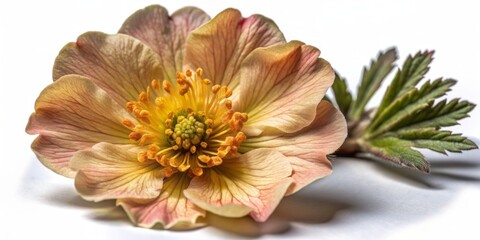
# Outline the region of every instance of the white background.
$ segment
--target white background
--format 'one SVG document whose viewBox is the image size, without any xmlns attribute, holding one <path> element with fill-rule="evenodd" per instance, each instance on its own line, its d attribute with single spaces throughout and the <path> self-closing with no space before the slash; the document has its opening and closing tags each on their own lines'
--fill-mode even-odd
<svg viewBox="0 0 480 240">
<path fill-rule="evenodd" d="M 474 1 L 421 1 L 415 0 L 395 1 L 212 1 L 10 1 L 1 0 L 0 11 L 0 125 L 1 129 L 0 144 L 1 155 L 0 188 L 2 208 L 0 218 L 0 239 L 22 239 L 39 236 L 54 239 L 106 238 L 123 239 L 162 237 L 179 238 L 232 237 L 229 233 L 212 228 L 186 232 L 170 232 L 134 228 L 118 213 L 106 216 L 95 214 L 103 207 L 108 207 L 112 203 L 90 204 L 76 197 L 72 182 L 50 172 L 38 163 L 28 146 L 35 137 L 24 134 L 24 129 L 36 98 L 42 89 L 50 83 L 53 61 L 61 47 L 86 31 L 92 30 L 115 33 L 127 17 L 136 10 L 154 3 L 161 4 L 171 12 L 188 4 L 200 7 L 212 16 L 228 6 L 240 9 L 245 17 L 258 12 L 273 19 L 289 40 L 297 39 L 320 48 L 324 58 L 331 62 L 334 68 L 349 80 L 350 87 L 356 87 L 363 66 L 382 49 L 394 46 L 398 48 L 401 60 L 419 50 L 432 49 L 437 51 L 428 78 L 449 77 L 457 79 L 458 83 L 449 94 L 449 99 L 457 96 L 479 104 L 478 82 L 480 78 L 480 15 Z M 286 221 L 290 228 L 282 234 L 261 235 L 265 238 L 306 237 L 353 239 L 389 238 L 398 239 L 426 237 L 430 239 L 443 239 L 455 237 L 474 238 L 480 212 L 480 167 L 479 150 L 442 159 L 435 155 L 430 155 L 434 162 L 432 175 L 426 176 L 374 165 L 370 162 L 337 159 L 335 173 L 324 181 L 320 181 L 284 202 L 276 216 Z M 480 131 L 476 123 L 480 118 L 480 110 L 475 108 L 470 117 L 451 129 L 478 139 Z M 302 216 L 290 212 L 300 212 L 306 205 L 308 210 Z M 261 231 L 270 231 L 271 225 L 261 225 Z M 374 105 L 381 99 L 381 94 L 373 98 Z M 302 218 L 309 213 L 314 215 L 306 220 Z"/>
</svg>

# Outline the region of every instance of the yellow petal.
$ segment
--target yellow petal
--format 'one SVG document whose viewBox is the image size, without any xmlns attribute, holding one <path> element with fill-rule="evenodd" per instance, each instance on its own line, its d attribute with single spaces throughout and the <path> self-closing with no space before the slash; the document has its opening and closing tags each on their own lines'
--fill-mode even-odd
<svg viewBox="0 0 480 240">
<path fill-rule="evenodd" d="M 123 24 L 119 32 L 130 35 L 142 41 L 155 51 L 158 55 L 164 71 L 164 77 L 173 82 L 176 78 L 176 71 L 182 70 L 183 64 L 183 53 L 185 45 L 185 41 L 187 36 L 190 32 L 209 20 L 210 18 L 206 13 L 199 9 L 194 7 L 188 7 L 180 9 L 169 16 L 168 12 L 165 8 L 158 5 L 152 5 L 138 11 L 131 15 Z"/>
</svg>

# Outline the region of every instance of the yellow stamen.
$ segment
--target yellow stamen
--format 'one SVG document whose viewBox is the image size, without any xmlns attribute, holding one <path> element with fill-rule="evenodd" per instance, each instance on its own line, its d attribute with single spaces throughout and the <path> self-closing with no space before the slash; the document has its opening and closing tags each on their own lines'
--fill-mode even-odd
<svg viewBox="0 0 480 240">
<path fill-rule="evenodd" d="M 241 130 L 249 115 L 234 110 L 235 104 L 229 99 L 233 93 L 228 87 L 216 84 L 212 86 L 212 80 L 203 77 L 204 71 L 199 68 L 194 71 L 176 72 L 176 84 L 174 85 L 168 80 L 159 81 L 155 79 L 139 94 L 137 99 L 129 102 L 125 106 L 128 112 L 135 118 L 136 122 L 126 118 L 121 120 L 123 126 L 127 127 L 131 132 L 128 137 L 132 143 L 144 147 L 137 155 L 137 160 L 143 163 L 147 162 L 157 164 L 164 169 L 165 176 L 169 177 L 177 173 L 186 174 L 191 177 L 200 176 L 209 168 L 221 165 L 225 159 L 236 156 L 241 143 L 247 138 Z"/>
<path fill-rule="evenodd" d="M 144 163 L 148 161 L 147 152 L 141 152 L 137 154 L 137 159 L 140 163 Z"/>
<path fill-rule="evenodd" d="M 123 119 L 122 122 L 123 125 L 128 128 L 132 130 L 132 128 L 133 130 L 135 126 L 131 120 L 127 119 Z"/>
<path fill-rule="evenodd" d="M 170 94 L 171 92 L 172 87 L 171 83 L 166 80 L 165 79 L 162 83 L 162 84 L 164 91 Z"/>
</svg>

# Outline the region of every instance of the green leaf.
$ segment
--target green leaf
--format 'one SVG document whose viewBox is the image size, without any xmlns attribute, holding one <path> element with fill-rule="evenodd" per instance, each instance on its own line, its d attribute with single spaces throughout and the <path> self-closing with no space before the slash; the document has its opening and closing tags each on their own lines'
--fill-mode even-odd
<svg viewBox="0 0 480 240">
<path fill-rule="evenodd" d="M 403 95 L 415 87 L 428 71 L 429 69 L 429 65 L 433 59 L 433 51 L 425 51 L 423 52 L 419 52 L 414 56 L 409 55 L 405 61 L 401 69 L 396 74 L 385 94 L 377 111 L 377 112 L 382 113 L 388 105 L 389 105 L 397 98 Z"/>
<path fill-rule="evenodd" d="M 352 95 L 348 89 L 348 87 L 345 79 L 341 78 L 339 74 L 337 73 L 336 72 L 334 82 L 332 86 L 333 93 L 335 98 L 335 101 L 341 112 L 345 115 L 348 111 L 350 107 L 352 100 Z"/>
<path fill-rule="evenodd" d="M 458 152 L 479 148 L 476 144 L 460 134 L 454 134 L 450 131 L 441 130 L 442 127 L 457 125 L 459 120 L 468 117 L 468 113 L 475 109 L 475 104 L 459 99 L 436 101 L 447 93 L 457 82 L 452 79 L 440 79 L 425 82 L 421 87 L 417 87 L 429 70 L 429 66 L 433 59 L 433 51 L 419 52 L 413 56 L 409 56 L 393 78 L 392 82 L 388 87 L 378 108 L 365 110 L 365 106 L 384 80 L 393 67 L 393 63 L 397 57 L 394 48 L 384 53 L 379 53 L 377 60 L 372 61 L 369 68 L 364 68 L 363 77 L 359 87 L 357 100 L 353 98 L 348 90 L 346 81 L 337 76 L 333 87 L 336 100 L 342 112 L 347 113 L 348 136 L 338 153 L 348 155 L 363 153 L 369 153 L 385 161 L 393 163 L 399 166 L 408 167 L 425 172 L 429 172 L 429 165 L 421 153 L 413 148 L 423 148 L 445 154 L 449 152 Z"/>
<path fill-rule="evenodd" d="M 367 139 L 378 136 L 389 131 L 389 130 L 393 129 L 399 124 L 411 118 L 414 118 L 416 114 L 425 109 L 437 98 L 445 95 L 456 82 L 455 80 L 449 79 L 444 80 L 438 79 L 432 82 L 428 81 L 419 89 L 413 88 L 405 94 L 391 103 L 382 113 L 377 112 L 368 128 L 365 136 Z"/>
<path fill-rule="evenodd" d="M 364 68 L 361 82 L 359 86 L 356 100 L 352 102 L 352 105 L 349 110 L 347 118 L 353 121 L 357 120 L 361 117 L 368 102 L 376 91 L 377 91 L 383 81 L 393 68 L 393 64 L 397 58 L 397 54 L 395 49 L 391 48 L 384 53 L 382 52 L 378 55 L 377 60 L 372 60 L 369 68 Z"/>
<path fill-rule="evenodd" d="M 397 134 L 398 138 L 412 142 L 414 147 L 430 149 L 430 150 L 445 154 L 446 154 L 446 151 L 453 152 L 460 152 L 464 150 L 469 150 L 478 148 L 476 144 L 464 137 L 459 134 L 454 134 L 450 131 L 438 131 L 434 128 L 426 128 L 422 129 L 416 129 L 400 131 Z"/>
<path fill-rule="evenodd" d="M 474 109 L 476 105 L 466 101 L 460 101 L 460 99 L 454 99 L 447 103 L 447 99 L 441 101 L 435 105 L 430 105 L 426 108 L 405 121 L 398 124 L 396 129 L 407 130 L 419 128 L 430 128 L 432 127 L 438 129 L 441 127 L 445 127 L 457 125 L 459 120 L 470 116 L 467 114 Z"/>
<path fill-rule="evenodd" d="M 412 149 L 413 145 L 412 142 L 400 139 L 393 137 L 382 137 L 369 142 L 366 142 L 363 146 L 364 150 L 369 153 L 373 154 L 379 158 L 385 160 L 392 162 L 399 166 L 413 168 L 427 173 L 430 171 L 429 164 L 424 158 L 422 154 L 419 151 Z"/>
</svg>

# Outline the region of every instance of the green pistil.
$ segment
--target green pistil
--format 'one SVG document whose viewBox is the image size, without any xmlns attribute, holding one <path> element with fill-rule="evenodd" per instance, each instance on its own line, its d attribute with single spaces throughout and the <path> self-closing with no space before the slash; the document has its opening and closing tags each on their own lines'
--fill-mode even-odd
<svg viewBox="0 0 480 240">
<path fill-rule="evenodd" d="M 200 117 L 197 117 L 193 114 L 188 114 L 191 116 L 185 116 L 181 115 L 177 117 L 175 125 L 173 129 L 172 140 L 176 140 L 178 136 L 182 139 L 182 143 L 190 142 L 192 145 L 196 145 L 200 143 L 204 137 L 206 128 L 205 130 L 206 125 L 205 124 Z M 187 149 L 190 145 L 189 143 Z"/>
</svg>

